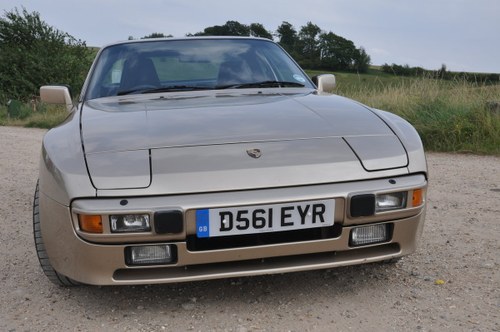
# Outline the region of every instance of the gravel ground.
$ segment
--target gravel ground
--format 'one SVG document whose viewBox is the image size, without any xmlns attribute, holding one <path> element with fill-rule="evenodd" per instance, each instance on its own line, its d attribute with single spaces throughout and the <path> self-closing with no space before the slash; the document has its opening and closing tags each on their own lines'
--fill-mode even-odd
<svg viewBox="0 0 500 332">
<path fill-rule="evenodd" d="M 40 147 L 44 130 L 0 127 L 0 253 L 4 255 L 4 263 L 0 265 L 0 331 L 107 331 L 111 330 L 140 331 L 216 330 L 227 331 L 300 331 L 304 330 L 371 331 L 500 331 L 500 206 L 500 157 L 428 153 L 427 158 L 430 171 L 427 218 L 422 240 L 417 252 L 392 265 L 375 264 L 290 274 L 152 286 L 58 288 L 47 280 L 38 264 L 33 243 L 31 211 L 32 197 L 36 181 Z"/>
</svg>

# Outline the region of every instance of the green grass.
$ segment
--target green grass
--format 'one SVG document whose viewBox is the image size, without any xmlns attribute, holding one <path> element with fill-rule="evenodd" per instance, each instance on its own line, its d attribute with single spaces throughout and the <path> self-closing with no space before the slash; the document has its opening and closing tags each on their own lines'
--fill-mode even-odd
<svg viewBox="0 0 500 332">
<path fill-rule="evenodd" d="M 64 107 L 38 104 L 35 112 L 30 105 L 23 105 L 23 115 L 19 117 L 13 117 L 8 114 L 8 108 L 4 106 L 0 106 L 0 125 L 5 126 L 19 126 L 41 128 L 49 129 L 58 125 L 63 122 L 69 114 Z"/>
<path fill-rule="evenodd" d="M 339 91 L 365 90 L 372 91 L 381 91 L 388 86 L 393 86 L 403 82 L 410 81 L 412 78 L 391 75 L 375 69 L 370 69 L 368 73 L 362 74 L 338 72 L 333 73 L 336 77 L 337 87 L 335 93 Z M 312 77 L 312 76 L 325 73 L 324 71 L 312 70 L 307 70 L 306 73 Z"/>
<path fill-rule="evenodd" d="M 500 85 L 484 85 L 466 82 L 465 80 L 447 81 L 428 78 L 418 78 L 400 77 L 388 74 L 372 69 L 368 74 L 360 75 L 349 73 L 335 73 L 337 80 L 337 87 L 333 92 L 359 101 L 369 106 L 389 111 L 401 116 L 411 123 L 418 131 L 423 141 L 425 147 L 427 151 L 465 152 L 500 155 Z M 315 75 L 319 72 L 307 71 L 311 75 Z"/>
</svg>

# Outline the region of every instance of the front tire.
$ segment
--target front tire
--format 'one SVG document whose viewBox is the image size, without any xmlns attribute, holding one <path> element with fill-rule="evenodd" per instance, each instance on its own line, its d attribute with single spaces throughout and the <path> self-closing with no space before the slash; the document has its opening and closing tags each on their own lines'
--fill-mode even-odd
<svg viewBox="0 0 500 332">
<path fill-rule="evenodd" d="M 34 197 L 33 206 L 33 230 L 37 256 L 44 273 L 50 281 L 59 286 L 70 287 L 79 285 L 79 283 L 55 271 L 50 262 L 46 251 L 41 232 L 40 222 L 39 207 L 39 182 L 37 181 Z"/>
</svg>

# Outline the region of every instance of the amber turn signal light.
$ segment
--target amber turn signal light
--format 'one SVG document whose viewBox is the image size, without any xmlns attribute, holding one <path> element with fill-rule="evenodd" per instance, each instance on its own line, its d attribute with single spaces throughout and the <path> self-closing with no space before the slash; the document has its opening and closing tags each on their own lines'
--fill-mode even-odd
<svg viewBox="0 0 500 332">
<path fill-rule="evenodd" d="M 103 230 L 102 219 L 100 215 L 78 215 L 80 229 L 85 232 L 92 233 L 103 233 Z"/>
<path fill-rule="evenodd" d="M 422 205 L 423 203 L 423 189 L 415 189 L 414 191 L 413 189 L 412 203 L 412 207 L 416 207 Z"/>
</svg>

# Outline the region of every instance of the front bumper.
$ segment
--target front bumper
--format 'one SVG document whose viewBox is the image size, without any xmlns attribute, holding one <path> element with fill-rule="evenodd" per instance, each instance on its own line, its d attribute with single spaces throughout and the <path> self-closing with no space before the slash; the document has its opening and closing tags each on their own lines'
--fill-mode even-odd
<svg viewBox="0 0 500 332">
<path fill-rule="evenodd" d="M 59 204 L 42 193 L 40 197 L 41 229 L 50 262 L 56 271 L 79 282 L 96 285 L 165 283 L 278 273 L 318 269 L 380 261 L 409 254 L 414 252 L 423 227 L 425 211 L 425 203 L 419 207 L 377 214 L 367 217 L 351 218 L 348 213 L 349 197 L 354 194 L 426 188 L 427 183 L 424 175 L 413 175 L 396 178 L 365 181 L 324 185 L 191 195 L 134 198 L 126 197 L 100 199 L 82 199 L 73 201 L 71 208 Z M 229 206 L 255 205 L 318 199 L 335 198 L 334 220 L 340 231 L 334 237 L 328 238 L 221 249 L 195 251 L 189 250 L 186 238 L 196 233 L 194 218 L 196 209 Z M 160 209 L 176 209 L 184 212 L 184 228 L 181 234 L 99 234 L 95 235 L 83 233 L 78 228 L 76 212 L 107 214 L 122 212 L 153 212 Z M 125 248 L 131 244 L 138 245 L 153 243 L 167 243 L 177 246 L 177 260 L 174 264 L 159 266 L 128 266 L 125 261 Z M 350 229 L 359 225 L 387 223 L 391 225 L 392 237 L 386 242 L 358 247 L 349 246 Z M 126 198 L 128 202 L 125 208 L 119 203 Z"/>
</svg>

